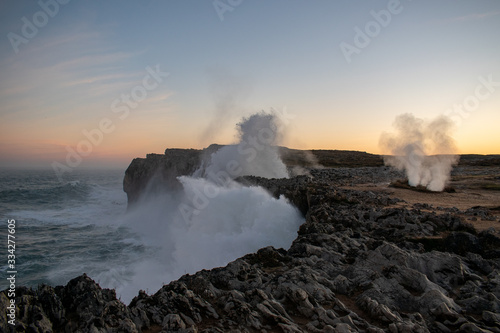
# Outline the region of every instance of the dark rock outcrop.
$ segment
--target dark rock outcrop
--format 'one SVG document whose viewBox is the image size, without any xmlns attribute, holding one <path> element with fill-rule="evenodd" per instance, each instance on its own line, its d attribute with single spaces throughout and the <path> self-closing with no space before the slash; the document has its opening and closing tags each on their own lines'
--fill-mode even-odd
<svg viewBox="0 0 500 333">
<path fill-rule="evenodd" d="M 191 149 L 166 149 L 164 154 L 149 154 L 144 158 L 135 158 L 126 170 L 123 182 L 123 188 L 127 195 L 129 206 L 135 204 L 141 196 L 148 194 L 154 195 L 159 191 L 174 190 L 181 186 L 177 180 L 177 176 L 190 175 L 199 168 L 202 161 L 205 157 L 218 150 L 222 146 L 214 144 L 203 150 Z"/>
<path fill-rule="evenodd" d="M 126 170 L 123 182 L 123 188 L 127 195 L 129 207 L 138 201 L 141 194 L 148 192 L 153 193 L 158 190 L 166 188 L 171 189 L 175 189 L 180 185 L 175 177 L 179 176 L 192 174 L 200 164 L 201 158 L 201 150 L 171 149 L 167 149 L 164 155 L 156 154 L 148 154 L 146 158 L 135 158 Z"/>
<path fill-rule="evenodd" d="M 116 298 L 115 290 L 103 289 L 85 274 L 68 282 L 66 286 L 51 287 L 43 284 L 36 289 L 30 289 L 22 287 L 16 289 L 16 327 L 1 321 L 0 331 L 5 332 L 104 332 L 138 332 L 132 318 L 131 310 Z M 6 293 L 0 293 L 0 303 L 8 302 Z"/>
</svg>

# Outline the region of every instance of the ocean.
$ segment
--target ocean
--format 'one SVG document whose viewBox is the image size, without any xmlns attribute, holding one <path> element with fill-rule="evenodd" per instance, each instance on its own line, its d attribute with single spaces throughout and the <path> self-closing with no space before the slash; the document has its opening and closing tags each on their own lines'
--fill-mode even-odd
<svg viewBox="0 0 500 333">
<path fill-rule="evenodd" d="M 133 209 L 127 210 L 127 198 L 122 188 L 124 170 L 75 170 L 71 173 L 66 173 L 64 181 L 60 182 L 52 170 L 18 170 L 0 169 L 0 215 L 4 222 L 0 230 L 0 237 L 5 245 L 0 266 L 5 278 L 0 279 L 0 290 L 8 289 L 7 273 L 9 269 L 7 259 L 7 244 L 8 220 L 15 219 L 16 286 L 36 287 L 40 284 L 63 285 L 73 278 L 85 273 L 105 288 L 114 288 L 121 300 L 127 304 L 141 289 L 152 295 L 163 285 L 185 274 L 226 265 L 231 261 L 266 246 L 289 248 L 304 217 L 284 198 L 275 199 L 262 188 L 235 185 L 221 187 L 201 178 L 180 177 L 185 190 L 181 195 L 170 193 L 159 194 L 138 205 Z M 189 219 L 179 212 L 179 207 L 190 205 L 207 189 L 218 195 L 209 198 L 203 207 L 198 207 Z"/>
<path fill-rule="evenodd" d="M 40 284 L 60 285 L 85 272 L 97 281 L 109 286 L 113 285 L 112 280 L 119 280 L 131 264 L 146 251 L 146 247 L 119 221 L 126 211 L 126 195 L 122 189 L 124 170 L 78 170 L 65 174 L 65 180 L 61 183 L 52 170 L 22 170 L 0 169 L 0 215 L 4 221 L 3 226 L 0 230 L 0 238 L 7 245 L 7 219 L 15 219 L 17 285 L 35 287 Z M 0 263 L 1 271 L 7 272 L 7 259 Z M 8 288 L 6 279 L 0 279 L 0 289 Z"/>
</svg>

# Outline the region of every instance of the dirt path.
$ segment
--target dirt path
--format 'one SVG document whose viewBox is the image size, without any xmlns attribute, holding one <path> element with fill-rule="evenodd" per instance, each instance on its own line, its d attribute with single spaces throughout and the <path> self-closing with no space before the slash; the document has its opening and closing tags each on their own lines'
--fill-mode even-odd
<svg viewBox="0 0 500 333">
<path fill-rule="evenodd" d="M 445 208 L 451 208 L 455 207 L 462 211 L 475 207 L 483 207 L 488 209 L 491 215 L 495 217 L 494 221 L 482 219 L 478 217 L 462 214 L 466 221 L 474 225 L 477 230 L 480 231 L 493 227 L 500 232 L 500 191 L 474 188 L 465 188 L 457 189 L 455 193 L 437 192 L 422 192 L 406 189 L 389 187 L 389 184 L 361 184 L 349 186 L 343 188 L 367 191 L 387 193 L 390 197 L 397 198 L 405 201 L 399 203 L 395 206 L 411 208 L 416 203 L 431 205 L 434 208 L 442 207 Z"/>
</svg>

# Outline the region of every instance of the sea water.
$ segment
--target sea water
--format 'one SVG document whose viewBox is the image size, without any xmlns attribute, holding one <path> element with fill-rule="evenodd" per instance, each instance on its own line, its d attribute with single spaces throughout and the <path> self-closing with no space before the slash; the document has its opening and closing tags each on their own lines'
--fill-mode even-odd
<svg viewBox="0 0 500 333">
<path fill-rule="evenodd" d="M 0 169 L 0 215 L 4 221 L 3 225 L 0 229 L 0 237 L 7 243 L 7 219 L 15 219 L 17 286 L 36 286 L 43 283 L 53 285 L 65 284 L 70 279 L 85 273 L 105 285 L 111 285 L 110 280 L 126 274 L 127 268 L 147 251 L 146 246 L 119 221 L 126 211 L 126 196 L 122 188 L 124 170 L 80 170 L 65 174 L 65 180 L 60 182 L 52 170 L 22 170 Z M 4 255 L 5 260 L 0 261 L 1 272 L 7 272 L 7 261 Z M 3 291 L 7 286 L 7 279 L 0 279 L 0 287 Z"/>
</svg>

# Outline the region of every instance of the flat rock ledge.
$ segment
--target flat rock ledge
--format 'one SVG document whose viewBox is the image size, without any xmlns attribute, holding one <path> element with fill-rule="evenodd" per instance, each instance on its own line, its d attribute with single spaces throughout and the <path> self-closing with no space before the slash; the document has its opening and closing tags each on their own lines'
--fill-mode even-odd
<svg viewBox="0 0 500 333">
<path fill-rule="evenodd" d="M 9 325 L 4 310 L 0 317 L 0 332 L 276 332 L 500 332 L 500 241 L 494 229 L 478 233 L 459 216 L 467 212 L 416 204 L 405 209 L 395 204 L 399 201 L 384 194 L 340 188 L 340 183 L 353 180 L 352 173 L 363 179 L 374 173 L 364 169 L 313 170 L 312 175 L 280 180 L 270 180 L 254 177 L 246 177 L 240 181 L 249 185 L 257 184 L 265 187 L 275 196 L 286 195 L 305 215 L 305 223 L 301 226 L 296 239 L 288 250 L 267 247 L 229 263 L 226 267 L 204 270 L 192 275 L 186 275 L 164 286 L 152 296 L 141 290 L 128 306 L 117 300 L 115 291 L 102 288 L 85 274 L 72 280 L 66 286 L 29 288 L 19 287 L 16 292 L 16 328 Z M 8 299 L 5 291 L 0 294 L 1 309 L 7 308 Z"/>
</svg>

